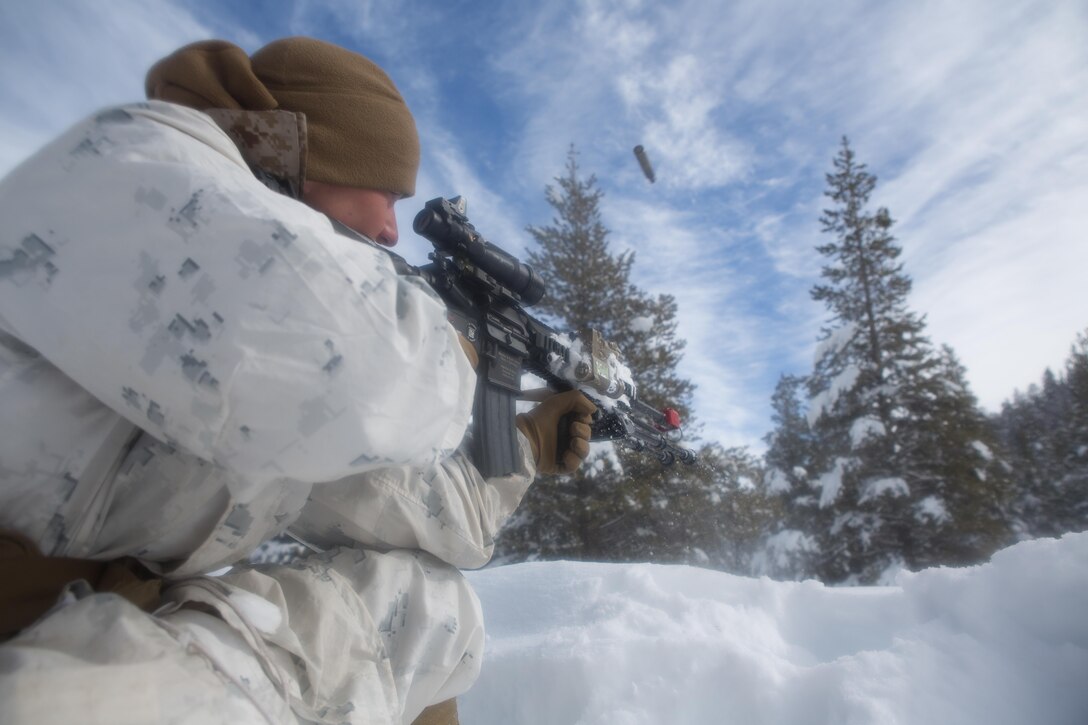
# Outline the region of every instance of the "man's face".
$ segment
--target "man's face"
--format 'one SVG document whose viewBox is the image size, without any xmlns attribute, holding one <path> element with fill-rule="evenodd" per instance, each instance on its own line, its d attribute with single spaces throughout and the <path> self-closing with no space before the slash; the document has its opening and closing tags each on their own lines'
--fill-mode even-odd
<svg viewBox="0 0 1088 725">
<path fill-rule="evenodd" d="M 352 229 L 385 246 L 392 247 L 398 242 L 398 232 L 394 206 L 399 196 L 391 192 L 367 189 L 361 189 L 307 180 L 304 184 L 302 201 L 311 207 L 333 218 Z"/>
</svg>

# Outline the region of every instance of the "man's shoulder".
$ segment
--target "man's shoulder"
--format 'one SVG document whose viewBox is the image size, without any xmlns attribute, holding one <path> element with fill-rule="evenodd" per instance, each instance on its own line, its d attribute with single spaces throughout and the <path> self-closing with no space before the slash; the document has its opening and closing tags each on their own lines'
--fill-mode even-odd
<svg viewBox="0 0 1088 725">
<path fill-rule="evenodd" d="M 131 133 L 132 138 L 142 137 L 158 145 L 180 144 L 189 145 L 195 143 L 210 147 L 242 167 L 260 171 L 276 180 L 285 194 L 299 198 L 305 171 L 306 147 L 306 124 L 304 114 L 285 111 L 253 111 L 222 109 L 202 111 L 163 101 L 147 101 L 103 109 L 93 117 L 95 123 L 122 127 L 127 124 L 134 124 L 143 130 Z M 116 128 L 117 133 L 124 134 L 124 128 Z"/>
<path fill-rule="evenodd" d="M 83 123 L 110 124 L 119 126 L 137 123 L 150 123 L 185 128 L 198 134 L 217 131 L 218 127 L 206 113 L 187 107 L 163 101 L 152 100 L 114 105 L 100 109 L 84 119 Z"/>
<path fill-rule="evenodd" d="M 107 107 L 92 115 L 87 121 L 95 124 L 110 126 L 119 131 L 126 126 L 145 129 L 151 132 L 199 142 L 236 154 L 232 141 L 209 115 L 201 111 L 169 102 L 152 100 Z"/>
<path fill-rule="evenodd" d="M 251 176 L 248 166 L 233 141 L 206 113 L 180 105 L 161 101 L 145 101 L 105 107 L 89 115 L 52 142 L 49 148 L 42 150 L 42 158 L 70 155 L 71 148 L 107 163 L 127 163 L 137 160 L 164 160 L 184 163 L 193 163 L 202 168 L 218 168 L 223 173 L 232 168 L 247 176 Z"/>
</svg>

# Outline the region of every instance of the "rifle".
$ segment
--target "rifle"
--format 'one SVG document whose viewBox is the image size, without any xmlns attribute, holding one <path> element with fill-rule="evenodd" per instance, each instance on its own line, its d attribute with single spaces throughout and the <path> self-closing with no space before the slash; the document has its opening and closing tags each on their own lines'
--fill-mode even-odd
<svg viewBox="0 0 1088 725">
<path fill-rule="evenodd" d="M 452 326 L 476 347 L 479 359 L 473 414 L 472 459 L 484 477 L 507 475 L 517 470 L 520 457 L 515 419 L 523 372 L 531 372 L 559 392 L 579 388 L 597 407 L 591 426 L 591 441 L 618 441 L 633 450 L 653 452 L 663 466 L 679 460 L 690 465 L 697 459 L 693 451 L 677 445 L 682 436 L 679 413 L 671 408 L 658 411 L 637 398 L 635 382 L 617 347 L 592 329 L 585 340 L 562 334 L 524 311 L 545 296 L 545 285 L 529 266 L 482 237 L 468 220 L 464 198 L 434 198 L 414 217 L 413 230 L 432 243 L 431 263 L 417 268 L 389 250 L 398 274 L 421 277 L 446 303 Z M 560 421 L 559 451 L 565 450 L 568 421 Z"/>
</svg>

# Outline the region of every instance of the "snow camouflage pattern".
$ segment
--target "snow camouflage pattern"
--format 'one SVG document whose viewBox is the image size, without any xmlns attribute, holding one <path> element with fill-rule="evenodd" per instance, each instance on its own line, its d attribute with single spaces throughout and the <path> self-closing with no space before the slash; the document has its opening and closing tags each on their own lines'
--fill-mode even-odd
<svg viewBox="0 0 1088 725">
<path fill-rule="evenodd" d="M 243 504 L 270 487 L 335 480 L 349 474 L 404 463 L 431 464 L 448 456 L 462 439 L 471 405 L 471 372 L 445 319 L 444 308 L 426 287 L 398 277 L 383 254 L 333 234 L 326 218 L 256 183 L 233 144 L 202 114 L 159 102 L 105 112 L 65 135 L 3 182 L 4 227 L 0 232 L 0 331 L 5 332 L 5 397 L 17 395 L 1 415 L 12 417 L 0 459 L 24 488 L 51 487 L 68 499 L 99 451 L 124 433 L 120 416 L 162 441 L 165 448 L 186 452 L 221 469 L 234 499 Z M 18 426 L 14 416 L 26 410 L 84 423 L 64 436 L 38 442 L 41 432 Z M 70 524 L 55 524 L 51 542 L 42 531 L 27 532 L 50 553 L 67 555 Z M 41 388 L 56 392 L 56 399 L 38 402 Z M 21 520 L 53 518 L 22 515 Z"/>
<path fill-rule="evenodd" d="M 178 582 L 164 593 L 165 606 L 153 618 L 115 595 L 89 595 L 70 585 L 65 605 L 0 648 L 0 716 L 4 722 L 159 723 L 251 723 L 255 722 L 392 723 L 410 722 L 428 705 L 465 692 L 477 678 L 484 646 L 479 601 L 458 571 L 422 552 L 368 552 L 337 549 L 290 567 L 235 570 L 222 579 L 203 577 Z"/>
<path fill-rule="evenodd" d="M 245 145 L 245 155 L 204 113 L 152 101 L 107 111 L 75 126 L 0 183 L 0 431 L 0 527 L 28 535 L 48 554 L 100 559 L 133 555 L 180 583 L 170 590 L 174 602 L 198 601 L 220 613 L 221 620 L 184 608 L 153 618 L 107 594 L 78 598 L 1 649 L 7 685 L 25 696 L 0 699 L 0 721 L 52 701 L 28 702 L 25 692 L 53 692 L 69 681 L 94 682 L 141 661 L 162 691 L 196 657 L 243 690 L 230 698 L 270 703 L 256 690 L 271 687 L 303 717 L 320 722 L 396 722 L 410 719 L 434 699 L 448 698 L 470 686 L 478 666 L 481 620 L 477 602 L 455 566 L 480 566 L 490 558 L 494 535 L 522 497 L 534 473 L 528 443 L 522 439 L 523 470 L 508 478 L 484 481 L 459 451 L 471 407 L 474 376 L 445 317 L 444 306 L 424 284 L 397 276 L 383 252 L 336 235 L 325 217 L 261 185 L 246 162 L 290 185 L 300 183 L 304 163 L 299 126 L 288 117 L 218 116 Z M 331 551 L 297 566 L 238 570 L 224 580 L 191 577 L 244 559 L 257 544 L 296 522 L 300 534 Z M 123 698 L 100 713 L 76 708 L 81 720 L 113 721 L 126 710 Z M 255 628 L 251 616 L 270 609 L 291 627 Z M 183 699 L 208 703 L 229 696 L 195 684 Z M 131 633 L 138 631 L 166 633 L 173 644 L 150 645 Z M 352 679 L 368 667 L 375 674 L 364 685 Z M 104 631 L 128 633 L 108 644 Z M 161 706 L 183 694 L 163 692 Z"/>
</svg>

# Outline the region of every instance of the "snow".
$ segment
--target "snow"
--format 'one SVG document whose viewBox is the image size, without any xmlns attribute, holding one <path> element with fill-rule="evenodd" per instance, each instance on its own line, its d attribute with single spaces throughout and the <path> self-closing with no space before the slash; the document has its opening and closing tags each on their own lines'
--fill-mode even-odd
<svg viewBox="0 0 1088 725">
<path fill-rule="evenodd" d="M 622 461 L 619 457 L 616 446 L 610 441 L 590 442 L 590 452 L 583 464 L 583 469 L 588 475 L 601 474 L 611 465 L 612 469 L 622 476 L 624 469 Z"/>
<path fill-rule="evenodd" d="M 931 495 L 916 504 L 915 509 L 915 519 L 921 523 L 925 523 L 929 521 L 940 523 L 950 519 L 947 509 L 942 499 L 935 495 Z"/>
<path fill-rule="evenodd" d="M 549 371 L 554 375 L 567 381 L 589 395 L 597 404 L 612 409 L 619 401 L 629 407 L 631 403 L 626 390 L 637 396 L 633 373 L 621 358 L 618 349 L 601 339 L 601 349 L 596 350 L 593 343 L 588 345 L 580 338 L 575 338 L 563 333 L 557 333 L 554 339 L 568 351 L 567 358 L 552 353 L 548 362 Z M 595 357 L 595 350 L 601 357 Z"/>
<path fill-rule="evenodd" d="M 778 468 L 770 468 L 766 475 L 766 486 L 769 493 L 781 493 L 788 492 L 790 488 L 790 482 L 788 477 L 785 472 Z"/>
<path fill-rule="evenodd" d="M 754 554 L 751 566 L 753 572 L 773 575 L 778 572 L 790 571 L 793 567 L 794 559 L 798 556 L 816 550 L 816 543 L 812 537 L 799 530 L 787 529 L 775 533 L 768 537 L 761 549 Z"/>
<path fill-rule="evenodd" d="M 827 389 L 813 397 L 809 401 L 806 415 L 809 426 L 813 426 L 822 416 L 832 409 L 842 394 L 852 389 L 857 381 L 861 371 L 856 365 L 850 364 L 841 373 L 831 380 Z"/>
<path fill-rule="evenodd" d="M 908 484 L 904 479 L 897 477 L 890 477 L 869 482 L 865 484 L 858 502 L 860 504 L 876 499 L 886 494 L 896 497 L 908 495 L 910 490 Z"/>
<path fill-rule="evenodd" d="M 846 466 L 850 463 L 850 459 L 840 458 L 836 459 L 834 466 L 831 470 L 822 474 L 816 482 L 816 487 L 821 490 L 821 495 L 819 503 L 820 509 L 825 508 L 833 503 L 837 498 L 842 485 L 842 479 L 845 472 Z"/>
<path fill-rule="evenodd" d="M 807 420 L 810 426 L 814 425 L 818 419 L 834 406 L 841 394 L 853 388 L 861 370 L 855 365 L 851 364 L 830 381 L 828 388 L 816 395 L 808 401 Z M 818 343 L 814 355 L 815 364 L 819 366 L 821 360 L 828 357 L 834 357 L 851 344 L 857 332 L 857 326 L 851 323 L 830 331 L 825 339 Z"/>
<path fill-rule="evenodd" d="M 871 437 L 877 437 L 885 434 L 885 428 L 882 422 L 876 418 L 866 417 L 862 417 L 857 419 L 853 422 L 849 433 L 851 441 L 852 447 L 856 449 L 866 440 Z"/>
<path fill-rule="evenodd" d="M 841 327 L 829 331 L 826 337 L 818 343 L 813 355 L 814 364 L 818 365 L 823 358 L 837 354 L 851 344 L 857 332 L 857 326 L 852 323 L 846 323 Z"/>
<path fill-rule="evenodd" d="M 971 445 L 975 450 L 984 460 L 989 461 L 993 460 L 994 455 L 990 448 L 986 444 L 981 441 L 976 440 L 972 441 Z"/>
<path fill-rule="evenodd" d="M 488 631 L 482 673 L 476 685 L 458 700 L 462 721 L 476 725 L 586 725 L 600 723 L 631 725 L 742 723 L 748 725 L 843 723 L 1019 725 L 1025 723 L 1084 725 L 1088 715 L 1088 537 L 1088 533 L 1020 543 L 995 555 L 989 564 L 969 568 L 900 572 L 891 587 L 831 588 L 815 582 L 776 582 L 681 566 L 557 562 L 518 564 L 473 572 L 468 575 L 482 602 Z"/>
</svg>

